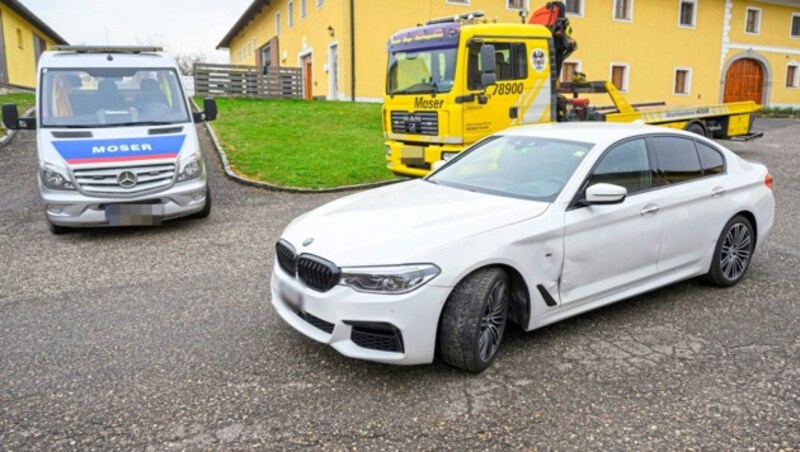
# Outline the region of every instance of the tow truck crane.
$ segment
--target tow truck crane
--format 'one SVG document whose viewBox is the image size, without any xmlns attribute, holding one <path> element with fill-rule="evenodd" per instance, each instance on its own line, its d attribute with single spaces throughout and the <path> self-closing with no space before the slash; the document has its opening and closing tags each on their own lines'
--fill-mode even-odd
<svg viewBox="0 0 800 452">
<path fill-rule="evenodd" d="M 638 122 L 686 130 L 717 139 L 753 139 L 761 135 L 752 133 L 753 114 L 762 107 L 751 101 L 701 106 L 680 107 L 632 105 L 610 81 L 586 81 L 584 74 L 577 73 L 570 82 L 558 83 L 563 63 L 577 48 L 563 2 L 549 2 L 546 6 L 534 12 L 527 22 L 516 24 L 491 22 L 481 11 L 430 21 L 424 25 L 400 31 L 392 36 L 388 43 L 387 83 L 383 109 L 387 168 L 396 174 L 404 176 L 426 176 L 437 161 L 449 159 L 486 136 L 512 126 L 537 123 L 581 121 Z M 606 108 L 595 108 L 582 94 L 608 94 L 613 105 Z"/>
</svg>

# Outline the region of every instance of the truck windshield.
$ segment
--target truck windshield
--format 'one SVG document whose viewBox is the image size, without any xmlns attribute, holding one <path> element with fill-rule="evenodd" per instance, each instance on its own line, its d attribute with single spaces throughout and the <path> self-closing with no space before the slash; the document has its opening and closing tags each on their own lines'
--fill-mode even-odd
<svg viewBox="0 0 800 452">
<path fill-rule="evenodd" d="M 96 69 L 43 69 L 41 90 L 40 121 L 44 127 L 86 128 L 184 123 L 189 121 L 189 116 L 176 71 L 172 69 L 154 68 L 100 68 Z"/>
<path fill-rule="evenodd" d="M 446 93 L 452 90 L 454 81 L 457 47 L 436 49 L 400 51 L 391 53 L 389 59 L 387 83 L 387 94 L 392 95 L 403 94 Z"/>
<path fill-rule="evenodd" d="M 585 156 L 594 145 L 590 143 L 528 136 L 498 136 L 484 140 L 470 149 L 446 166 L 428 178 L 429 182 L 466 190 L 553 203 Z"/>
</svg>

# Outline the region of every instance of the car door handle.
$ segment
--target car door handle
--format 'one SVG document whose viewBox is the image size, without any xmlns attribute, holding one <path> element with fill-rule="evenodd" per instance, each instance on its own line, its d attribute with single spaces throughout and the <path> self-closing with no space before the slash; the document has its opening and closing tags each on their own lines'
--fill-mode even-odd
<svg viewBox="0 0 800 452">
<path fill-rule="evenodd" d="M 722 187 L 715 187 L 712 191 L 712 197 L 719 197 L 723 196 L 726 192 L 726 189 Z"/>
<path fill-rule="evenodd" d="M 644 216 L 651 215 L 656 213 L 660 210 L 659 206 L 653 205 L 648 205 L 650 206 L 646 206 L 641 212 L 641 215 Z"/>
</svg>

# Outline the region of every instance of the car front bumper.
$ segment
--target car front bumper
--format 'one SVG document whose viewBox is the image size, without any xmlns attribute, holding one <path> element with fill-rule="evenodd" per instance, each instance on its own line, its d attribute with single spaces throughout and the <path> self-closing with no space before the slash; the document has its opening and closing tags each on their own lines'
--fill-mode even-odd
<svg viewBox="0 0 800 452">
<path fill-rule="evenodd" d="M 203 178 L 192 181 L 177 183 L 164 191 L 133 197 L 120 198 L 114 197 L 89 196 L 76 191 L 60 191 L 47 189 L 40 183 L 40 191 L 49 221 L 56 225 L 71 227 L 81 227 L 104 226 L 109 225 L 105 210 L 105 206 L 109 204 L 134 204 L 138 203 L 159 204 L 163 207 L 162 221 L 187 216 L 201 211 L 206 204 L 207 184 Z"/>
<path fill-rule="evenodd" d="M 412 292 L 398 295 L 383 295 L 358 292 L 348 287 L 337 286 L 327 292 L 322 293 L 306 288 L 276 265 L 271 278 L 271 302 L 278 314 L 295 329 L 312 339 L 329 345 L 345 356 L 366 360 L 391 364 L 410 365 L 432 363 L 435 354 L 437 330 L 441 311 L 451 289 L 428 284 Z M 390 325 L 402 339 L 402 351 L 386 351 L 364 346 L 364 342 L 358 339 L 359 325 L 366 324 Z M 286 285 L 303 296 L 303 311 L 296 311 L 281 296 L 281 285 Z"/>
</svg>

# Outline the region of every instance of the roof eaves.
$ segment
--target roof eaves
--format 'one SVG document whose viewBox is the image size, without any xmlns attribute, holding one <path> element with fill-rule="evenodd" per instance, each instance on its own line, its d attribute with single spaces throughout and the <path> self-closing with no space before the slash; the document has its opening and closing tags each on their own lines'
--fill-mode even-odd
<svg viewBox="0 0 800 452">
<path fill-rule="evenodd" d="M 5 5 L 26 21 L 38 29 L 58 45 L 68 45 L 68 42 L 34 14 L 21 3 L 17 0 L 0 0 L 0 3 Z"/>
<path fill-rule="evenodd" d="M 229 48 L 232 41 L 252 20 L 260 14 L 264 7 L 268 6 L 272 0 L 254 0 L 251 4 L 226 35 L 217 46 L 217 49 L 224 49 Z"/>
</svg>

